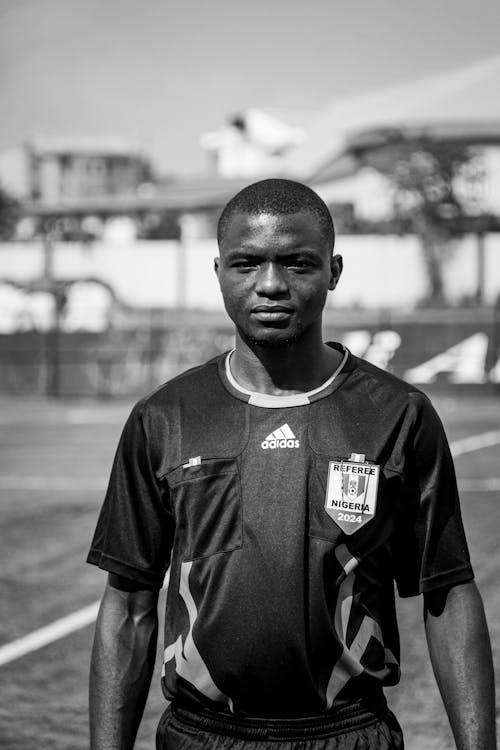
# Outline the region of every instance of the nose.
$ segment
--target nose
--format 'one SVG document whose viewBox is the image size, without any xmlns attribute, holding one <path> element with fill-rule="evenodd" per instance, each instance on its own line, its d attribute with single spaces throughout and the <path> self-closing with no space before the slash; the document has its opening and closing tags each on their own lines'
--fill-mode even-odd
<svg viewBox="0 0 500 750">
<path fill-rule="evenodd" d="M 286 273 L 284 268 L 278 264 L 271 262 L 261 265 L 256 282 L 255 290 L 259 295 L 271 298 L 288 293 L 288 283 L 286 277 Z"/>
</svg>

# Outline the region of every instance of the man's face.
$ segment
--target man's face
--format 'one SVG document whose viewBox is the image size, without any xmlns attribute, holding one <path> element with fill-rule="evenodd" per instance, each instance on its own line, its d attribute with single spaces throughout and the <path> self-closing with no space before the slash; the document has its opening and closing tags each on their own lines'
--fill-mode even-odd
<svg viewBox="0 0 500 750">
<path fill-rule="evenodd" d="M 239 213 L 232 218 L 220 247 L 220 257 L 214 263 L 227 312 L 243 338 L 264 346 L 276 347 L 286 345 L 298 339 L 313 326 L 321 327 L 321 318 L 328 290 L 334 288 L 340 275 L 342 264 L 340 256 L 333 256 L 312 213 L 303 211 L 289 215 Z"/>
</svg>

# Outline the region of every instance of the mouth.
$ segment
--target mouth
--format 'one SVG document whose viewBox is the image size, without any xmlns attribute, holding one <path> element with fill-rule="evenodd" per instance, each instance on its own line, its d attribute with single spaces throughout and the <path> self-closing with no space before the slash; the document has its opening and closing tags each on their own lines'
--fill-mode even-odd
<svg viewBox="0 0 500 750">
<path fill-rule="evenodd" d="M 252 315 L 262 322 L 281 322 L 287 320 L 293 313 L 293 309 L 289 307 L 281 305 L 258 305 L 251 310 Z"/>
</svg>

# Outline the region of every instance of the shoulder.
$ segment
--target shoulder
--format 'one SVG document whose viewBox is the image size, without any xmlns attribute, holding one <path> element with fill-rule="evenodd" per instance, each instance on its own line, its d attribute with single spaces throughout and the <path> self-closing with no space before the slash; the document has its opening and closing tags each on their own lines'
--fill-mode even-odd
<svg viewBox="0 0 500 750">
<path fill-rule="evenodd" d="M 125 431 L 135 438 L 140 435 L 158 475 L 163 475 L 189 457 L 200 455 L 210 455 L 216 445 L 219 455 L 224 455 L 224 450 L 232 452 L 235 442 L 239 445 L 244 438 L 241 409 L 247 404 L 234 398 L 226 389 L 221 378 L 220 371 L 226 355 L 222 354 L 197 367 L 192 368 L 177 376 L 137 402 L 129 418 L 130 427 L 126 426 Z"/>
<path fill-rule="evenodd" d="M 217 392 L 223 389 L 219 375 L 219 367 L 226 354 L 221 354 L 204 363 L 186 370 L 160 386 L 150 393 L 141 398 L 135 405 L 132 412 L 142 417 L 150 415 L 159 409 L 162 413 L 167 409 L 171 408 L 182 402 L 197 401 L 202 393 L 205 402 L 211 397 L 215 397 Z"/>
<path fill-rule="evenodd" d="M 404 398 L 414 398 L 418 401 L 422 400 L 428 402 L 428 397 L 419 389 L 414 384 L 410 383 L 395 375 L 374 365 L 363 358 L 351 355 L 352 362 L 351 369 L 359 374 L 360 381 L 364 386 L 391 394 L 395 397 Z"/>
<path fill-rule="evenodd" d="M 360 399 L 368 399 L 377 406 L 380 411 L 391 410 L 403 411 L 417 420 L 423 416 L 428 417 L 432 420 L 438 416 L 428 396 L 413 384 L 406 381 L 374 365 L 360 357 L 351 355 L 350 368 L 352 385 L 357 389 Z"/>
<path fill-rule="evenodd" d="M 141 399 L 134 405 L 124 430 L 125 434 L 136 437 L 141 434 L 148 445 L 161 453 L 166 444 L 179 446 L 184 443 L 188 434 L 206 433 L 210 426 L 219 435 L 235 421 L 235 400 L 224 387 L 219 371 L 226 355 L 222 354 L 196 367 L 191 368 L 175 377 Z"/>
</svg>

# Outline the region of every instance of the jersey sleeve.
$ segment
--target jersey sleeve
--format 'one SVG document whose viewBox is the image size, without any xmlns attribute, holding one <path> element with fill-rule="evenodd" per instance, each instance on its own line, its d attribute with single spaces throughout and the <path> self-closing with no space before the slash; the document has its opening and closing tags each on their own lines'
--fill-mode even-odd
<svg viewBox="0 0 500 750">
<path fill-rule="evenodd" d="M 173 521 L 169 506 L 167 489 L 159 482 L 153 469 L 147 436 L 145 432 L 140 405 L 134 408 L 123 430 L 115 456 L 106 495 L 100 513 L 87 561 L 103 569 L 144 584 L 161 587 L 169 563 L 173 534 Z"/>
<path fill-rule="evenodd" d="M 404 597 L 429 592 L 438 588 L 468 581 L 474 578 L 461 515 L 454 464 L 442 423 L 430 402 L 423 394 L 414 394 L 413 426 L 408 435 L 406 448 L 403 511 L 395 532 L 395 577 L 399 594 Z"/>
</svg>

